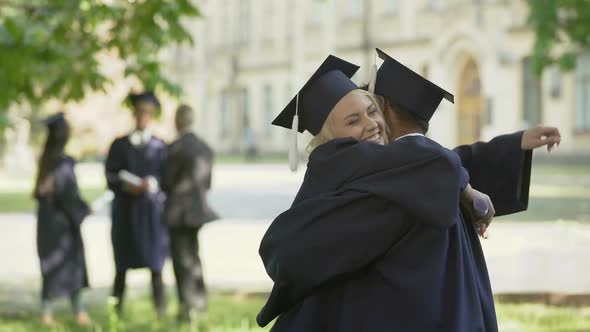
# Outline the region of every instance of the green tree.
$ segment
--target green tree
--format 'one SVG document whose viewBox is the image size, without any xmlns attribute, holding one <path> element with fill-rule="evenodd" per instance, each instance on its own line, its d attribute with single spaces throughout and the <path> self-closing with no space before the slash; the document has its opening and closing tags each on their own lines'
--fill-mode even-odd
<svg viewBox="0 0 590 332">
<path fill-rule="evenodd" d="M 539 75 L 545 67 L 558 63 L 562 70 L 572 70 L 575 66 L 577 55 L 581 52 L 590 49 L 590 1 L 586 0 L 528 0 L 530 12 L 529 21 L 536 35 L 532 58 L 533 66 Z"/>
<path fill-rule="evenodd" d="M 104 90 L 111 81 L 100 70 L 99 56 L 106 54 L 124 60 L 126 77 L 136 77 L 142 82 L 145 89 L 161 89 L 175 95 L 180 94 L 180 88 L 163 75 L 159 51 L 176 43 L 192 42 L 191 35 L 181 23 L 186 18 L 199 16 L 199 10 L 187 0 L 0 0 L 0 120 L 0 127 L 7 124 L 6 115 L 7 109 L 13 104 L 27 104 L 36 109 L 47 101 L 55 99 L 65 102 L 82 100 L 88 92 Z"/>
</svg>

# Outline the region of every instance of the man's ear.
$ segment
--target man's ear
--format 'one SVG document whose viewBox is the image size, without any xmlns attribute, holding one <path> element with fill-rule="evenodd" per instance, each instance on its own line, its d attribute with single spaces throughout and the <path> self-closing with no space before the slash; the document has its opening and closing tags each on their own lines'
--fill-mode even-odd
<svg viewBox="0 0 590 332">
<path fill-rule="evenodd" d="M 383 111 L 384 113 L 384 118 L 385 122 L 389 129 L 389 133 L 390 139 L 392 138 L 396 128 L 399 126 L 399 122 L 395 113 L 392 108 L 392 107 L 389 103 L 385 103 L 385 106 Z"/>
</svg>

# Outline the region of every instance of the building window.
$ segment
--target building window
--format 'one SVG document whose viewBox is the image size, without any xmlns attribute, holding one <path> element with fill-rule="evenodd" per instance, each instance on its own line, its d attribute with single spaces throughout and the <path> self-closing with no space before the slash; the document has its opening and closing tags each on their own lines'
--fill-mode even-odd
<svg viewBox="0 0 590 332">
<path fill-rule="evenodd" d="M 238 33 L 239 39 L 240 44 L 248 44 L 250 37 L 251 24 L 250 5 L 250 0 L 241 0 L 239 3 L 239 29 Z"/>
<path fill-rule="evenodd" d="M 274 25 L 275 15 L 275 7 L 276 3 L 272 0 L 265 0 L 263 3 L 262 19 L 262 23 L 263 28 L 262 33 L 262 40 L 266 42 L 272 42 L 274 39 L 274 33 L 275 29 Z"/>
<path fill-rule="evenodd" d="M 433 10 L 438 9 L 438 0 L 425 0 L 424 4 L 424 8 L 428 10 Z"/>
<path fill-rule="evenodd" d="M 362 16 L 363 6 L 363 0 L 349 0 L 347 1 L 346 12 L 346 17 L 353 18 L 358 18 Z"/>
<path fill-rule="evenodd" d="M 320 25 L 322 21 L 322 17 L 324 1 L 322 0 L 312 0 L 311 5 L 307 7 L 307 24 L 312 25 Z"/>
<path fill-rule="evenodd" d="M 274 119 L 273 98 L 273 93 L 272 86 L 269 84 L 265 85 L 263 90 L 264 114 L 264 129 L 265 127 L 264 133 L 266 138 L 272 138 L 272 128 L 271 124 Z"/>
<path fill-rule="evenodd" d="M 399 10 L 398 5 L 399 7 L 399 1 L 397 0 L 383 0 L 383 13 L 387 15 L 392 15 L 397 14 L 398 10 Z"/>
<path fill-rule="evenodd" d="M 227 90 L 223 90 L 220 95 L 220 105 L 221 127 L 220 135 L 221 141 L 229 137 L 231 122 L 230 108 L 229 91 Z"/>
<path fill-rule="evenodd" d="M 243 87 L 240 91 L 240 109 L 242 117 L 242 128 L 247 128 L 251 126 L 252 126 L 250 113 L 249 100 L 249 96 L 248 89 Z"/>
<path fill-rule="evenodd" d="M 523 93 L 523 119 L 526 127 L 532 127 L 542 122 L 542 105 L 541 82 L 540 78 L 535 75 L 529 56 L 522 61 Z"/>
<path fill-rule="evenodd" d="M 575 129 L 578 131 L 590 131 L 590 54 L 586 53 L 578 58 L 576 66 L 576 114 Z"/>
<path fill-rule="evenodd" d="M 295 33 L 295 18 L 293 12 L 292 6 L 290 5 L 285 5 L 284 7 L 283 5 L 284 11 L 284 22 L 286 25 L 286 37 L 287 39 L 291 39 L 294 37 Z"/>
<path fill-rule="evenodd" d="M 548 69 L 549 78 L 549 92 L 552 98 L 560 98 L 561 96 L 562 87 L 561 78 L 561 71 L 558 66 L 553 66 Z"/>
<path fill-rule="evenodd" d="M 221 25 L 222 35 L 222 43 L 225 45 L 230 45 L 233 43 L 232 26 L 229 22 L 232 22 L 232 7 L 228 5 L 227 0 L 226 0 L 220 9 L 222 12 L 222 16 L 221 14 L 222 19 L 217 23 Z"/>
</svg>

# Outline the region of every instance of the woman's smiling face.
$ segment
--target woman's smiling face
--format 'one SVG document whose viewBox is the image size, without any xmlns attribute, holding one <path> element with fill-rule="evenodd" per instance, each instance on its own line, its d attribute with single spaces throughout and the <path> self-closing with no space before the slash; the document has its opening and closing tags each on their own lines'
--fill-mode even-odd
<svg viewBox="0 0 590 332">
<path fill-rule="evenodd" d="M 330 114 L 329 118 L 331 131 L 335 138 L 343 138 L 350 137 L 358 139 L 360 141 L 371 141 L 382 145 L 386 142 L 384 138 L 385 132 L 385 126 L 383 117 L 369 96 L 360 90 L 353 90 L 347 94 L 335 105 Z"/>
</svg>

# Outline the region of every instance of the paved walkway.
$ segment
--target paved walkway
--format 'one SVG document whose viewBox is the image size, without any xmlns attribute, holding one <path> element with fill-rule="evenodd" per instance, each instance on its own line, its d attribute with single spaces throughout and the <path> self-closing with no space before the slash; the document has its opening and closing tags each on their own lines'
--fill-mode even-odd
<svg viewBox="0 0 590 332">
<path fill-rule="evenodd" d="M 576 222 L 545 222 L 541 223 L 498 221 L 491 226 L 489 239 L 483 241 L 493 287 L 496 293 L 545 292 L 590 293 L 590 225 Z M 271 282 L 264 270 L 258 255 L 258 244 L 270 222 L 260 220 L 223 220 L 204 227 L 200 235 L 203 263 L 207 283 L 211 288 L 244 292 L 261 292 L 270 290 Z M 37 286 L 39 280 L 38 263 L 35 246 L 35 221 L 32 215 L 21 214 L 17 215 L 0 215 L 0 283 L 31 285 Z M 113 276 L 112 250 L 110 243 L 110 224 L 105 217 L 91 217 L 83 226 L 89 272 L 92 285 L 98 287 L 109 287 Z M 148 283 L 148 272 L 139 270 L 129 274 L 130 285 L 142 286 Z M 169 262 L 165 271 L 165 282 L 173 284 L 173 276 Z"/>
<path fill-rule="evenodd" d="M 549 292 L 590 293 L 590 203 L 589 176 L 585 169 L 572 174 L 539 165 L 534 167 L 529 212 L 497 219 L 490 230 L 490 239 L 483 241 L 493 286 L 496 293 Z M 289 206 L 303 178 L 304 169 L 295 174 L 290 173 L 286 165 L 257 165 L 221 165 L 215 168 L 213 186 L 210 199 L 216 210 L 226 219 L 206 226 L 200 234 L 202 255 L 206 280 L 210 287 L 223 290 L 252 291 L 268 291 L 271 283 L 264 270 L 257 253 L 260 240 L 271 219 Z M 35 220 L 33 214 L 0 214 L 0 302 L 3 290 L 12 285 L 28 287 L 40 285 L 35 240 Z M 104 213 L 87 219 L 83 226 L 90 280 L 94 287 L 109 287 L 114 274 L 110 236 L 110 222 Z M 101 164 L 79 164 L 77 171 L 81 185 L 98 187 L 104 181 Z M 30 180 L 15 177 L 0 178 L 0 189 L 6 187 L 30 190 Z M 143 287 L 148 282 L 149 274 L 145 271 L 132 271 L 129 276 L 129 284 Z M 173 284 L 172 264 L 167 264 L 164 277 L 167 283 Z M 556 220 L 560 217 L 581 222 L 546 221 L 533 223 L 529 220 Z M 528 220 L 518 223 L 510 220 Z"/>
</svg>

